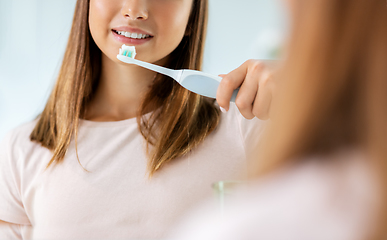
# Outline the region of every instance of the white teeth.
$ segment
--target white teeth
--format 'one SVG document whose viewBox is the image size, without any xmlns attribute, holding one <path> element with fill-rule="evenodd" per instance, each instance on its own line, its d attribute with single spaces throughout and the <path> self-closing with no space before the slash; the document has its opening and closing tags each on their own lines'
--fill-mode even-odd
<svg viewBox="0 0 387 240">
<path fill-rule="evenodd" d="M 118 34 L 129 38 L 139 39 L 143 39 L 149 37 L 151 36 L 149 35 L 137 33 L 134 33 L 122 31 L 116 31 Z"/>
</svg>

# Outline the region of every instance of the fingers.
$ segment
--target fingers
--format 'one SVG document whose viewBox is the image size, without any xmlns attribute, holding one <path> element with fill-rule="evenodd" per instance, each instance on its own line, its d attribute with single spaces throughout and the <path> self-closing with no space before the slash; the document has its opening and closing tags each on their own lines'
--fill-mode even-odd
<svg viewBox="0 0 387 240">
<path fill-rule="evenodd" d="M 235 100 L 235 103 L 241 113 L 245 118 L 250 119 L 257 117 L 263 120 L 269 118 L 271 102 L 272 102 L 272 97 L 275 85 L 272 74 L 263 62 L 256 60 L 248 60 L 239 67 L 226 75 L 223 74 L 218 76 L 224 77 L 218 87 L 217 97 L 217 101 L 220 107 L 224 108 L 227 112 L 229 108 L 229 102 L 235 89 L 240 88 L 237 96 Z"/>
<path fill-rule="evenodd" d="M 223 78 L 220 83 L 217 92 L 217 101 L 220 107 L 224 108 L 227 112 L 229 108 L 229 104 L 232 96 L 233 91 L 239 87 L 242 83 L 244 80 L 247 71 L 239 67 L 228 74 L 226 75 L 218 75 Z"/>
<path fill-rule="evenodd" d="M 264 70 L 264 64 L 258 63 L 249 67 L 243 83 L 240 88 L 239 92 L 236 98 L 235 103 L 239 110 L 242 115 L 247 119 L 251 119 L 255 117 L 253 110 L 253 105 L 256 99 L 259 86 L 259 80 L 261 79 L 263 68 Z"/>
<path fill-rule="evenodd" d="M 228 74 L 224 75 L 224 74 L 218 76 L 224 77 L 223 78 L 219 85 L 217 93 L 217 101 L 220 106 L 227 110 L 229 109 L 229 103 L 231 99 L 234 90 L 241 86 L 245 79 L 248 73 L 249 69 L 255 62 L 254 60 L 248 60 L 239 67 L 232 71 Z"/>
<path fill-rule="evenodd" d="M 258 91 L 256 96 L 256 100 L 254 102 L 252 110 L 253 115 L 262 120 L 267 120 L 270 116 L 270 112 L 272 97 L 274 90 L 274 82 L 272 74 L 268 72 L 264 72 L 259 83 Z"/>
</svg>

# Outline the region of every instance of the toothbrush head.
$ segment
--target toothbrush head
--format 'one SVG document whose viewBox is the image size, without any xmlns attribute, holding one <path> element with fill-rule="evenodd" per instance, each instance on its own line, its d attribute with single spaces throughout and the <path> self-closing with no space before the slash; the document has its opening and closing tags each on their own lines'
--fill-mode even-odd
<svg viewBox="0 0 387 240">
<path fill-rule="evenodd" d="M 123 44 L 121 48 L 119 50 L 119 55 L 122 55 L 127 57 L 132 58 L 134 59 L 136 55 L 136 53 L 135 46 L 128 46 L 124 44 Z"/>
</svg>

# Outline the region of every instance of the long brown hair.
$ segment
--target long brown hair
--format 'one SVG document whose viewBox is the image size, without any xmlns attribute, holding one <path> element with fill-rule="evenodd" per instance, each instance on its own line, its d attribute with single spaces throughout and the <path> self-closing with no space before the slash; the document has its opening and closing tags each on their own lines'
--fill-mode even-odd
<svg viewBox="0 0 387 240">
<path fill-rule="evenodd" d="M 47 167 L 54 163 L 58 163 L 63 160 L 70 143 L 73 139 L 77 147 L 77 139 L 79 120 L 84 116 L 85 108 L 95 91 L 99 80 L 101 64 L 101 52 L 94 42 L 90 34 L 88 21 L 89 9 L 89 0 L 78 0 L 76 4 L 72 27 L 63 61 L 56 84 L 44 109 L 30 137 L 32 141 L 37 141 L 47 148 L 53 151 L 53 156 Z M 145 97 L 137 118 L 140 132 L 148 142 L 147 152 L 149 156 L 148 167 L 150 176 L 165 163 L 186 154 L 204 140 L 206 136 L 214 130 L 218 124 L 220 119 L 219 111 L 214 105 L 214 101 L 190 92 L 171 79 L 159 74 L 149 92 Z M 167 67 L 178 69 L 185 68 L 201 70 L 207 22 L 208 4 L 207 0 L 193 0 L 191 14 L 187 26 L 186 33 L 178 47 L 169 55 Z M 145 113 L 155 109 L 147 119 L 142 117 Z"/>
<path fill-rule="evenodd" d="M 260 176 L 285 165 L 292 164 L 312 154 L 328 154 L 344 148 L 354 148 L 362 150 L 370 157 L 369 161 L 375 168 L 375 172 L 381 181 L 383 187 L 381 191 L 386 205 L 387 175 L 387 104 L 387 15 L 386 0 L 293 0 L 293 29 L 287 49 L 287 58 L 278 79 L 281 90 L 274 105 L 269 128 L 257 149 L 258 158 L 256 170 Z M 378 236 L 387 236 L 386 226 L 387 206 L 383 206 L 383 218 Z"/>
</svg>

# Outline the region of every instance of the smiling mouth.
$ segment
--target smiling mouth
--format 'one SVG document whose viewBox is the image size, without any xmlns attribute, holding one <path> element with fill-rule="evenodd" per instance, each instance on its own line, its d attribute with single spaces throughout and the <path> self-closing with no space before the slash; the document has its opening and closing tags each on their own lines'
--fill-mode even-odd
<svg viewBox="0 0 387 240">
<path fill-rule="evenodd" d="M 145 34 L 135 33 L 128 32 L 124 31 L 120 31 L 112 30 L 114 32 L 119 35 L 129 38 L 134 39 L 144 39 L 153 37 L 153 36 Z"/>
</svg>

